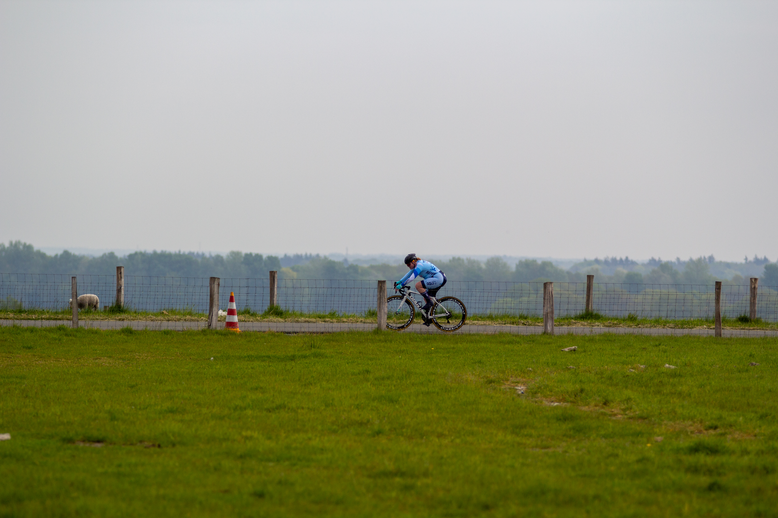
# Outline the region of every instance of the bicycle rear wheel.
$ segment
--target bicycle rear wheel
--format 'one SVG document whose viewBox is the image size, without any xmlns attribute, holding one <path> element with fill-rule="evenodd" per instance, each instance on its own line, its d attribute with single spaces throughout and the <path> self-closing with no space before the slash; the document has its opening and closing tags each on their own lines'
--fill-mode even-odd
<svg viewBox="0 0 778 518">
<path fill-rule="evenodd" d="M 449 296 L 440 298 L 434 308 L 431 317 L 434 325 L 442 331 L 449 332 L 456 331 L 464 325 L 467 317 L 467 311 L 465 305 L 459 299 Z"/>
<path fill-rule="evenodd" d="M 395 330 L 401 330 L 407 328 L 412 322 L 415 315 L 415 310 L 414 306 L 408 298 L 400 295 L 394 295 L 387 298 L 387 328 Z"/>
</svg>

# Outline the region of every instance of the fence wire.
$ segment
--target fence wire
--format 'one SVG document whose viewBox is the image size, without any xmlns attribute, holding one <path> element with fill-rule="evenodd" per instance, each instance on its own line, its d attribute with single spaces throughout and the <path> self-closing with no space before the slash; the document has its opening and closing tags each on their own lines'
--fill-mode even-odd
<svg viewBox="0 0 778 518">
<path fill-rule="evenodd" d="M 221 278 L 220 283 L 219 309 L 227 310 L 230 292 L 234 292 L 238 312 L 259 322 L 264 319 L 282 328 L 282 320 L 303 322 L 304 317 L 323 319 L 338 317 L 370 326 L 370 319 L 375 318 L 377 285 L 375 280 L 278 279 L 277 304 L 281 311 L 268 311 L 270 284 L 268 278 Z M 639 318 L 677 320 L 714 318 L 714 285 L 688 285 L 595 283 L 593 287 L 593 311 L 607 318 L 621 318 L 633 315 Z M 209 278 L 196 277 L 126 276 L 124 280 L 124 306 L 131 311 L 151 314 L 145 322 L 178 322 L 179 329 L 206 328 L 209 308 Z M 437 297 L 454 296 L 464 301 L 470 315 L 484 315 L 518 317 L 541 317 L 543 309 L 543 282 L 448 281 Z M 72 274 L 24 274 L 0 273 L 0 307 L 4 320 L 19 321 L 32 318 L 24 311 L 45 310 L 61 313 L 60 321 L 68 319 Z M 553 284 L 555 317 L 573 317 L 584 312 L 586 299 L 586 282 L 558 282 Z M 116 297 L 116 277 L 112 275 L 76 275 L 79 294 L 93 293 L 99 297 L 101 309 L 114 304 Z M 721 300 L 722 315 L 730 319 L 750 314 L 750 286 L 723 284 Z M 767 323 L 778 322 L 778 286 L 759 286 L 756 317 Z M 92 320 L 111 320 L 101 312 L 95 313 L 85 312 L 80 319 L 86 328 Z M 130 325 L 129 318 L 120 314 L 110 318 L 117 322 L 116 326 Z M 189 320 L 181 321 L 184 314 Z"/>
<path fill-rule="evenodd" d="M 65 310 L 69 309 L 69 301 L 71 297 L 71 279 L 74 275 L 58 274 L 24 274 L 0 273 L 0 309 L 6 310 L 21 309 L 37 309 L 53 311 Z M 95 294 L 99 297 L 101 306 L 112 304 L 116 293 L 116 277 L 111 275 L 77 275 L 78 294 Z"/>
<path fill-rule="evenodd" d="M 364 280 L 295 280 L 278 280 L 278 294 L 279 306 L 286 310 L 306 314 L 333 314 L 362 316 L 370 313 L 374 314 L 377 304 L 377 282 Z"/>
<path fill-rule="evenodd" d="M 682 285 L 642 284 L 595 284 L 593 297 L 594 301 L 593 310 L 607 317 L 626 317 L 632 314 L 639 318 L 676 320 L 689 319 L 713 319 L 715 315 L 715 285 Z M 750 287 L 746 285 L 722 285 L 721 298 L 721 315 L 726 318 L 735 318 L 750 315 Z M 778 322 L 778 287 L 760 287 L 758 291 L 756 316 L 766 322 Z"/>
</svg>

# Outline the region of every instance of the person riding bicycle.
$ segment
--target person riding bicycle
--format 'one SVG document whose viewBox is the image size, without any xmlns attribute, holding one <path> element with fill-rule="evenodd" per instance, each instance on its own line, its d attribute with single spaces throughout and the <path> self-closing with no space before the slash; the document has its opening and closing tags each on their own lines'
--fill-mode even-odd
<svg viewBox="0 0 778 518">
<path fill-rule="evenodd" d="M 395 289 L 399 289 L 411 282 L 415 277 L 420 277 L 423 279 L 416 283 L 416 289 L 422 296 L 426 302 L 422 309 L 427 312 L 433 305 L 431 297 L 435 297 L 437 293 L 446 283 L 447 279 L 444 273 L 432 263 L 418 258 L 415 254 L 411 253 L 406 256 L 404 261 L 410 270 L 400 281 L 394 283 Z M 426 320 L 425 325 L 430 325 Z"/>
</svg>

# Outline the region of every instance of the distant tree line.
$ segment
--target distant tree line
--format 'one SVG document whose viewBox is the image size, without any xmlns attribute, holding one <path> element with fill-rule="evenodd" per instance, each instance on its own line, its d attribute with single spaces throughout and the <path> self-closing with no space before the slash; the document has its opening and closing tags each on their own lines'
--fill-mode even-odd
<svg viewBox="0 0 778 518">
<path fill-rule="evenodd" d="M 98 257 L 80 256 L 67 251 L 50 256 L 28 244 L 18 241 L 0 245 L 0 272 L 13 273 L 99 274 L 110 275 L 115 274 L 116 266 L 125 266 L 126 275 L 147 276 L 201 277 L 220 276 L 239 276 L 254 277 L 267 276 L 268 270 L 280 270 L 282 266 L 278 257 L 247 253 L 231 252 L 225 256 L 188 252 L 135 252 L 119 258 L 114 252 L 104 254 Z"/>
<path fill-rule="evenodd" d="M 233 251 L 223 256 L 189 252 L 135 252 L 121 258 L 111 252 L 97 257 L 81 256 L 67 251 L 51 256 L 21 241 L 12 241 L 8 245 L 0 244 L 0 273 L 115 274 L 116 266 L 123 265 L 127 276 L 266 278 L 269 270 L 278 271 L 281 279 L 313 279 L 398 280 L 407 270 L 399 256 L 396 264 L 363 265 L 349 264 L 347 260 L 335 261 L 321 255 L 304 254 L 286 255 L 282 257 Z M 446 260 L 421 256 L 432 261 L 445 272 L 449 279 L 462 281 L 526 282 L 530 281 L 585 282 L 587 274 L 594 274 L 598 282 L 622 282 L 640 284 L 710 284 L 720 279 L 730 284 L 748 284 L 748 277 L 761 277 L 763 285 L 778 286 L 778 264 L 756 257 L 743 263 L 718 262 L 711 256 L 688 260 L 664 261 L 654 259 L 642 264 L 627 257 L 585 260 L 574 265 L 568 270 L 555 266 L 551 261 L 520 260 L 513 267 L 500 257 L 492 257 L 483 262 L 475 259 L 456 257 Z"/>
<path fill-rule="evenodd" d="M 598 265 L 602 265 L 608 267 L 626 267 L 635 266 L 639 264 L 638 262 L 631 259 L 627 256 L 623 258 L 613 257 L 606 257 L 603 259 L 596 258 L 592 260 L 588 260 L 584 259 L 583 263 L 577 263 L 579 264 Z"/>
<path fill-rule="evenodd" d="M 760 258 L 756 255 L 754 255 L 753 259 L 749 260 L 748 256 L 745 256 L 743 264 L 748 264 L 750 263 L 757 266 L 761 266 L 769 263 L 771 261 L 765 256 Z M 662 259 L 653 257 L 645 263 L 652 267 L 656 267 L 663 263 Z M 714 264 L 717 262 L 713 254 L 703 258 L 710 264 Z M 678 256 L 673 263 L 679 267 L 683 267 L 687 261 L 683 261 Z M 688 261 L 694 261 L 690 257 Z"/>
<path fill-rule="evenodd" d="M 290 256 L 286 254 L 280 258 L 281 267 L 290 267 L 295 266 L 309 262 L 314 259 L 318 259 L 322 257 L 318 254 L 314 255 L 305 253 L 307 254 L 295 254 Z"/>
</svg>

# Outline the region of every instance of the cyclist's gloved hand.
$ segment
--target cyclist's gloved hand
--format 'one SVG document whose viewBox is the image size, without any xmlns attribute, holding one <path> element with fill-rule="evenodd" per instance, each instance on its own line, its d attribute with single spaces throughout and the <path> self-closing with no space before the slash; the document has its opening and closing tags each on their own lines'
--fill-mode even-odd
<svg viewBox="0 0 778 518">
<path fill-rule="evenodd" d="M 398 290 L 402 287 L 402 283 L 398 282 L 395 282 L 394 285 L 394 289 L 396 290 Z"/>
</svg>

